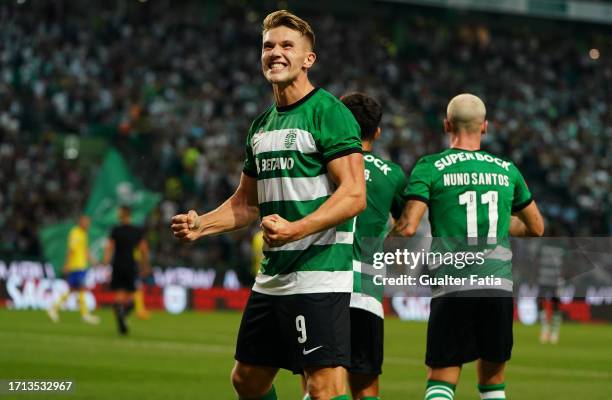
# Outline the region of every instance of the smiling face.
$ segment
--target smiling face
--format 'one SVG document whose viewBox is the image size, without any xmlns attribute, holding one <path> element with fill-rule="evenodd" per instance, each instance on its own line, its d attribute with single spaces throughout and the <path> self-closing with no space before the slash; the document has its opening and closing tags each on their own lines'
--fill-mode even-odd
<svg viewBox="0 0 612 400">
<path fill-rule="evenodd" d="M 302 74 L 306 74 L 307 70 L 313 65 L 316 58 L 308 39 L 298 31 L 292 29 L 285 26 L 279 26 L 264 32 L 261 57 L 262 71 L 267 80 L 273 84 L 287 84 L 293 82 Z"/>
</svg>

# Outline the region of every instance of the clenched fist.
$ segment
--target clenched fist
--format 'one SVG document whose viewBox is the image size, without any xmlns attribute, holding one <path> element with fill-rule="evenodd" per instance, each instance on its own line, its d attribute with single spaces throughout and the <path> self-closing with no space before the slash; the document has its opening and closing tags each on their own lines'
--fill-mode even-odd
<svg viewBox="0 0 612 400">
<path fill-rule="evenodd" d="M 175 237 L 186 242 L 193 242 L 201 237 L 201 221 L 196 211 L 191 210 L 186 214 L 179 214 L 172 217 L 171 224 L 171 228 Z"/>
<path fill-rule="evenodd" d="M 286 220 L 277 214 L 264 216 L 261 223 L 261 229 L 262 227 L 264 241 L 271 247 L 279 247 L 287 243 L 297 240 L 301 238 L 298 227 L 293 223 Z"/>
</svg>

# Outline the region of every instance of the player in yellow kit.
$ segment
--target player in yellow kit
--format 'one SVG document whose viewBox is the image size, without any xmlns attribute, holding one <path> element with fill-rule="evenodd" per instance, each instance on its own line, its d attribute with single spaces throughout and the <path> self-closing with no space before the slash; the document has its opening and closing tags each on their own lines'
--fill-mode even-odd
<svg viewBox="0 0 612 400">
<path fill-rule="evenodd" d="M 99 324 L 99 318 L 88 311 L 85 299 L 85 279 L 90 259 L 88 251 L 88 236 L 87 232 L 90 222 L 89 216 L 81 215 L 78 224 L 73 227 L 70 231 L 68 239 L 68 247 L 66 259 L 63 269 L 63 273 L 70 288 L 70 290 L 62 295 L 47 311 L 48 314 L 52 321 L 59 322 L 59 309 L 73 292 L 78 292 L 78 299 L 82 320 L 87 323 L 94 324 Z"/>
</svg>

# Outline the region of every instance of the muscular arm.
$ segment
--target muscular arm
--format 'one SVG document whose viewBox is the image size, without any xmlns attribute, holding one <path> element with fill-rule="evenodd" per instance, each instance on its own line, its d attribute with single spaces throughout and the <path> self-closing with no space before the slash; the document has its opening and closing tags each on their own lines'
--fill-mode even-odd
<svg viewBox="0 0 612 400">
<path fill-rule="evenodd" d="M 534 200 L 528 206 L 513 214 L 510 225 L 510 235 L 519 237 L 526 236 L 542 236 L 544 232 L 544 221 Z"/>
<path fill-rule="evenodd" d="M 325 230 L 338 225 L 362 212 L 366 206 L 366 194 L 363 156 L 359 153 L 353 153 L 330 161 L 327 165 L 328 173 L 337 186 L 333 194 L 315 211 L 302 219 L 292 222 L 288 222 L 276 214 L 266 216 L 262 221 L 262 227 L 264 231 L 264 239 L 270 246 L 278 246 L 301 239 L 311 234 Z"/>
<path fill-rule="evenodd" d="M 417 200 L 409 200 L 406 204 L 401 216 L 395 226 L 394 231 L 401 236 L 410 237 L 415 235 L 421 219 L 427 209 L 428 205 L 424 202 Z"/>
<path fill-rule="evenodd" d="M 203 237 L 236 230 L 249 225 L 258 218 L 259 214 L 257 195 L 257 182 L 255 178 L 242 174 L 239 186 L 234 194 L 220 206 L 216 209 L 200 216 L 192 210 L 187 214 L 180 214 L 173 217 L 171 227 L 175 236 L 184 241 L 192 242 Z"/>
</svg>

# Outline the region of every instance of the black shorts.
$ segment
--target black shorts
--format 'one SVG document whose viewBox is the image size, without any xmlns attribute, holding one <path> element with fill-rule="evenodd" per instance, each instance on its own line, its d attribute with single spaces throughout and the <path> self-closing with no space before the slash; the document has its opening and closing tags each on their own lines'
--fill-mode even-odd
<svg viewBox="0 0 612 400">
<path fill-rule="evenodd" d="M 503 297 L 449 297 L 445 296 L 432 299 L 427 335 L 426 365 L 433 368 L 456 366 L 479 359 L 494 362 L 504 362 L 510 359 L 513 343 L 513 300 L 510 294 Z"/>
<path fill-rule="evenodd" d="M 295 373 L 302 373 L 305 367 L 330 367 L 339 366 L 350 367 L 350 314 L 349 309 L 350 293 L 322 293 L 275 296 L 258 293 L 253 291 L 250 296 L 242 318 L 237 340 L 235 360 L 252 365 L 275 367 L 287 369 Z"/>
<path fill-rule="evenodd" d="M 368 311 L 356 308 L 350 308 L 351 328 L 351 366 L 348 371 L 355 374 L 378 375 L 382 374 L 384 330 L 384 319 Z"/>
<path fill-rule="evenodd" d="M 137 279 L 136 267 L 127 266 L 125 267 L 117 266 L 113 266 L 112 270 L 110 286 L 112 290 L 123 290 L 133 292 L 136 290 L 135 285 L 136 277 Z"/>
</svg>

